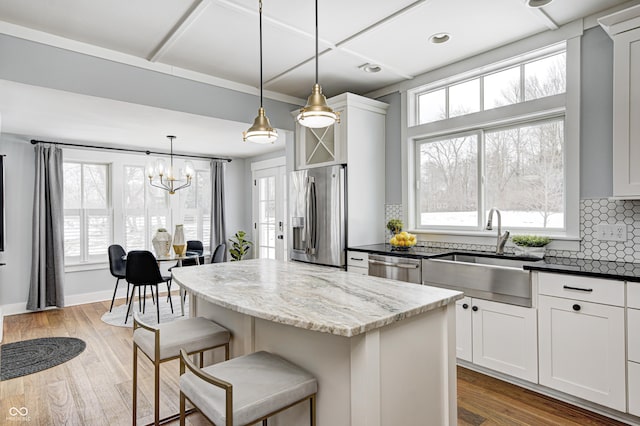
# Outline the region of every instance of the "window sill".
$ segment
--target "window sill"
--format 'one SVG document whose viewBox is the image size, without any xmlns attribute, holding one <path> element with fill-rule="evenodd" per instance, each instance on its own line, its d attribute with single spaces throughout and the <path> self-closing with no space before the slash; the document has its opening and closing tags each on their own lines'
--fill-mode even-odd
<svg viewBox="0 0 640 426">
<path fill-rule="evenodd" d="M 109 267 L 108 263 L 102 262 L 88 262 L 86 263 L 65 265 L 65 273 L 70 273 L 87 271 L 108 269 Z"/>
<path fill-rule="evenodd" d="M 466 244 L 489 245 L 495 245 L 497 231 L 465 231 L 413 229 L 408 231 L 417 235 L 419 241 Z M 579 251 L 581 238 L 575 236 L 546 234 L 541 232 L 525 231 L 514 231 L 507 229 L 503 229 L 510 231 L 512 235 L 523 234 L 534 234 L 543 236 L 547 236 L 553 240 L 546 247 L 552 250 L 558 250 Z M 510 242 L 507 246 L 513 246 Z"/>
</svg>

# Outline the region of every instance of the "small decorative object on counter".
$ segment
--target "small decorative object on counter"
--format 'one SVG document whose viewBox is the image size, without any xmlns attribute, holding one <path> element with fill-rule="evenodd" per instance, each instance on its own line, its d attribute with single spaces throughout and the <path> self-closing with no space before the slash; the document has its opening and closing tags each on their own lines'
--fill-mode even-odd
<svg viewBox="0 0 640 426">
<path fill-rule="evenodd" d="M 551 239 L 547 237 L 531 235 L 514 235 L 512 238 L 513 243 L 516 245 L 515 250 L 516 255 L 538 258 L 543 259 L 545 252 L 545 246 L 551 242 Z"/>
<path fill-rule="evenodd" d="M 178 223 L 175 228 L 174 236 L 173 241 L 173 247 L 174 253 L 178 256 L 184 256 L 186 251 L 186 243 L 185 239 L 183 225 Z"/>
<path fill-rule="evenodd" d="M 229 240 L 232 244 L 232 245 L 229 251 L 233 261 L 238 261 L 243 259 L 243 258 L 248 252 L 253 244 L 250 240 L 245 239 L 246 233 L 245 231 L 240 230 L 231 238 Z"/>
<path fill-rule="evenodd" d="M 415 246 L 417 241 L 415 235 L 403 231 L 403 232 L 398 233 L 391 238 L 390 243 L 392 245 L 392 249 L 399 250 L 407 250 L 411 247 Z"/>
<path fill-rule="evenodd" d="M 154 251 L 157 257 L 168 257 L 170 253 L 172 236 L 165 228 L 158 228 L 152 239 L 152 243 Z"/>
</svg>

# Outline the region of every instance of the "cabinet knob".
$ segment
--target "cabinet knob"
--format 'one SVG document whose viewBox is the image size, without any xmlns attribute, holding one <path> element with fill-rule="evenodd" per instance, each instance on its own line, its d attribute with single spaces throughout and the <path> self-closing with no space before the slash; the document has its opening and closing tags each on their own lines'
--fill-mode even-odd
<svg viewBox="0 0 640 426">
<path fill-rule="evenodd" d="M 574 311 L 580 311 L 581 307 L 579 304 L 574 304 L 572 307 Z"/>
<path fill-rule="evenodd" d="M 465 302 L 462 306 L 463 309 L 468 309 L 469 305 L 466 303 Z"/>
<path fill-rule="evenodd" d="M 472 309 L 474 312 L 478 311 L 478 307 L 477 306 L 473 306 Z"/>
</svg>

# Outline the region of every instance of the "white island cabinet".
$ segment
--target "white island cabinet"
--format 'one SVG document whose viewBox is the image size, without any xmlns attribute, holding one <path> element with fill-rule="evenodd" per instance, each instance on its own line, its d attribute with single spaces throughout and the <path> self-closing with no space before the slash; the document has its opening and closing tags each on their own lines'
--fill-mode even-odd
<svg viewBox="0 0 640 426">
<path fill-rule="evenodd" d="M 455 301 L 462 297 L 462 292 L 361 275 L 340 270 L 293 262 L 280 262 L 264 258 L 237 262 L 221 263 L 174 269 L 172 278 L 190 294 L 191 314 L 209 318 L 228 328 L 232 332 L 231 357 L 264 349 L 280 355 L 308 370 L 318 378 L 317 426 L 455 425 L 457 421 L 455 341 Z M 308 425 L 309 405 L 301 404 L 279 414 L 268 421 L 270 426 L 287 426 Z"/>
</svg>

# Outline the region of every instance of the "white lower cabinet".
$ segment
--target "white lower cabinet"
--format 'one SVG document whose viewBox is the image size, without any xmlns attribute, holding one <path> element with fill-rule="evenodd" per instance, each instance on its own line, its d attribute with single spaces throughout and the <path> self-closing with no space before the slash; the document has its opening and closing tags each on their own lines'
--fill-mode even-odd
<svg viewBox="0 0 640 426">
<path fill-rule="evenodd" d="M 358 273 L 364 275 L 368 275 L 368 253 L 364 252 L 352 251 L 347 251 L 347 272 L 353 272 Z"/>
<path fill-rule="evenodd" d="M 539 332 L 539 384 L 621 411 L 626 411 L 625 384 L 625 324 L 623 307 L 599 304 L 580 300 L 540 295 L 538 300 Z"/>
<path fill-rule="evenodd" d="M 535 383 L 538 381 L 537 355 L 537 315 L 535 309 L 466 297 L 456 303 L 457 354 L 458 358 L 469 361 L 481 366 Z"/>
<path fill-rule="evenodd" d="M 632 362 L 628 362 L 628 412 L 633 415 L 640 416 L 640 363 Z"/>
</svg>

